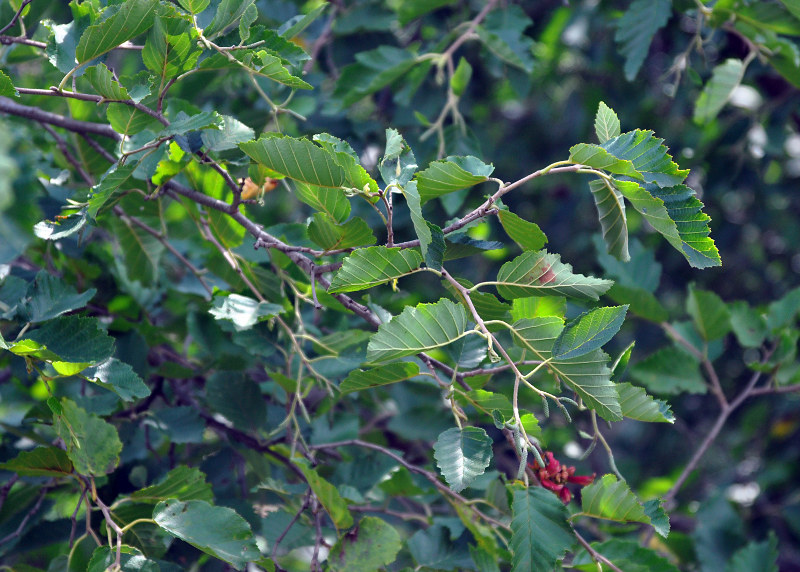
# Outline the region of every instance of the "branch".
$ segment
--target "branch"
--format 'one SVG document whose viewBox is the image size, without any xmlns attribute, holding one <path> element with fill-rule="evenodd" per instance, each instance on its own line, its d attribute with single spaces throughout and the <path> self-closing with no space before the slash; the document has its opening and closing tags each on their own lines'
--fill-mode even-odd
<svg viewBox="0 0 800 572">
<path fill-rule="evenodd" d="M 28 4 L 32 3 L 32 0 L 23 0 L 21 3 L 19 8 L 9 23 L 0 30 L 0 35 L 4 34 L 5 32 L 13 26 L 20 17 L 22 12 Z"/>
<path fill-rule="evenodd" d="M 117 141 L 121 140 L 122 136 L 113 129 L 110 125 L 77 120 L 36 108 L 19 104 L 4 96 L 0 96 L 0 113 L 4 113 L 21 117 L 28 119 L 61 127 L 77 133 L 91 133 L 113 139 Z"/>
<path fill-rule="evenodd" d="M 55 88 L 47 89 L 38 89 L 17 87 L 16 89 L 20 94 L 59 97 L 88 101 L 94 102 L 98 104 L 107 103 L 119 103 L 130 106 L 151 116 L 160 122 L 165 126 L 169 126 L 169 121 L 161 114 L 153 110 L 146 106 L 129 99 L 111 99 L 105 98 L 99 95 L 59 90 Z"/>
</svg>

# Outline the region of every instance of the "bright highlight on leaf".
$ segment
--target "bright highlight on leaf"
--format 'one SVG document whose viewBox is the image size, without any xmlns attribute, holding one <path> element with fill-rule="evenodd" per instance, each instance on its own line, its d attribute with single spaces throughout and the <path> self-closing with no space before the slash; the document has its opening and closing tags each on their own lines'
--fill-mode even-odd
<svg viewBox="0 0 800 572">
<path fill-rule="evenodd" d="M 619 306 L 617 307 L 604 307 L 596 308 L 583 314 L 565 326 L 561 333 L 554 343 L 552 350 L 553 358 L 566 359 L 583 355 L 601 347 L 610 340 L 619 330 L 625 318 L 628 306 Z"/>
<path fill-rule="evenodd" d="M 358 291 L 402 277 L 417 271 L 422 263 L 422 258 L 419 252 L 410 249 L 390 248 L 383 246 L 376 246 L 356 250 L 351 255 L 344 259 L 342 266 L 337 272 L 332 281 L 328 292 L 333 293 Z"/>
</svg>

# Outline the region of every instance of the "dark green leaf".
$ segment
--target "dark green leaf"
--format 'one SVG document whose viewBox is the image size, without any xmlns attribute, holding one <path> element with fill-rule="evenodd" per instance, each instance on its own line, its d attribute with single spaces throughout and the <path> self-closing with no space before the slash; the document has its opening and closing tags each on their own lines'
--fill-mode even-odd
<svg viewBox="0 0 800 572">
<path fill-rule="evenodd" d="M 726 569 L 726 572 L 746 572 L 756 570 L 763 572 L 778 572 L 778 561 L 779 555 L 777 538 L 774 532 L 770 530 L 767 540 L 760 542 L 750 542 L 744 547 L 738 550 L 733 556 Z"/>
<path fill-rule="evenodd" d="M 85 72 L 85 76 L 90 82 L 96 92 L 108 100 L 126 100 L 130 98 L 126 88 L 120 85 L 105 64 L 98 64 L 98 65 L 87 68 Z"/>
<path fill-rule="evenodd" d="M 415 307 L 406 307 L 400 315 L 396 316 L 389 322 L 381 325 L 377 333 L 373 335 L 368 345 L 367 360 L 371 362 L 381 362 L 415 354 L 451 343 L 462 335 L 466 327 L 466 312 L 463 307 L 447 299 L 442 299 L 433 304 L 420 304 Z"/>
<path fill-rule="evenodd" d="M 30 451 L 22 451 L 15 458 L 0 464 L 0 469 L 14 472 L 20 476 L 37 476 L 60 477 L 71 474 L 73 470 L 73 465 L 65 451 L 56 447 L 38 447 Z"/>
<path fill-rule="evenodd" d="M 96 548 L 88 565 L 87 572 L 105 572 L 109 569 L 115 569 L 121 572 L 161 572 L 161 568 L 156 561 L 146 558 L 140 550 L 129 546 L 124 545 L 121 547 L 120 568 L 115 568 L 116 556 L 116 549 L 108 546 L 100 546 Z"/>
<path fill-rule="evenodd" d="M 112 219 L 111 224 L 124 257 L 125 267 L 128 277 L 132 280 L 136 280 L 147 286 L 157 281 L 160 264 L 160 260 L 165 247 L 156 237 L 132 223 L 130 219 L 125 219 Z"/>
<path fill-rule="evenodd" d="M 552 570 L 565 553 L 575 542 L 572 528 L 567 519 L 568 515 L 567 509 L 557 496 L 543 488 L 535 487 L 521 488 L 517 486 L 512 489 L 513 494 L 511 529 L 512 572 L 527 572 L 535 570 Z"/>
<path fill-rule="evenodd" d="M 349 572 L 355 570 L 361 570 L 366 571 L 377 570 L 392 563 L 401 547 L 401 538 L 396 529 L 379 518 L 367 516 L 361 519 L 356 527 L 341 537 L 332 548 L 327 561 L 331 572 Z"/>
<path fill-rule="evenodd" d="M 522 8 L 516 5 L 509 5 L 503 10 L 492 11 L 487 16 L 483 25 L 476 26 L 475 31 L 480 39 L 493 54 L 502 60 L 529 73 L 533 72 L 534 60 L 532 55 L 533 40 L 524 34 L 525 30 L 533 23 Z"/>
<path fill-rule="evenodd" d="M 253 139 L 254 135 L 253 129 L 231 116 L 222 115 L 220 129 L 204 129 L 201 133 L 203 144 L 209 151 L 222 151 L 236 148 L 239 144 Z"/>
<path fill-rule="evenodd" d="M 257 383 L 242 373 L 236 372 L 217 372 L 209 377 L 205 385 L 206 400 L 211 408 L 232 422 L 236 427 L 246 431 L 256 432 L 266 429 L 267 414 L 266 403 Z"/>
<path fill-rule="evenodd" d="M 670 530 L 670 523 L 668 515 L 662 506 L 662 500 L 657 498 L 644 502 L 643 504 L 645 512 L 650 519 L 652 525 L 657 533 L 664 538 L 667 538 Z"/>
<path fill-rule="evenodd" d="M 562 360 L 583 355 L 601 347 L 610 340 L 620 329 L 627 313 L 628 306 L 619 306 L 615 307 L 599 307 L 585 313 L 566 325 L 554 343 L 552 350 L 553 357 Z"/>
<path fill-rule="evenodd" d="M 118 395 L 125 401 L 131 401 L 149 396 L 151 391 L 130 365 L 115 358 L 112 358 L 97 366 L 86 370 L 83 374 L 86 378 L 100 383 Z"/>
<path fill-rule="evenodd" d="M 261 557 L 249 524 L 231 508 L 213 506 L 203 500 L 192 500 L 184 502 L 173 500 L 159 502 L 154 509 L 153 518 L 161 528 L 202 551 L 226 562 L 237 568 L 243 568 L 247 562 L 255 561 Z"/>
<path fill-rule="evenodd" d="M 338 81 L 333 97 L 342 109 L 350 106 L 366 96 L 379 90 L 406 75 L 417 63 L 416 57 L 408 51 L 387 45 L 383 45 L 376 49 L 369 51 L 363 51 L 356 54 L 356 63 L 344 67 Z"/>
<path fill-rule="evenodd" d="M 210 0 L 178 0 L 181 6 L 193 14 L 198 14 L 204 11 L 209 4 Z"/>
<path fill-rule="evenodd" d="M 214 17 L 210 24 L 202 31 L 206 37 L 210 38 L 221 33 L 228 27 L 236 23 L 249 7 L 253 4 L 255 0 L 221 0 L 218 6 Z"/>
<path fill-rule="evenodd" d="M 761 346 L 768 332 L 766 318 L 757 310 L 753 308 L 745 301 L 739 301 L 729 304 L 731 327 L 740 345 L 751 348 L 755 348 Z"/>
<path fill-rule="evenodd" d="M 139 35 L 149 29 L 153 22 L 157 0 L 128 0 L 121 5 L 116 13 L 100 23 L 87 28 L 81 36 L 76 49 L 75 55 L 78 63 L 84 63 L 111 50 L 121 44 Z"/>
<path fill-rule="evenodd" d="M 666 559 L 661 557 L 654 550 L 642 547 L 636 540 L 614 539 L 600 543 L 598 542 L 592 543 L 592 548 L 622 570 L 626 572 L 649 572 L 653 571 L 666 572 L 679 572 L 677 567 Z M 584 572 L 597 572 L 598 565 L 587 552 L 581 551 L 571 563 L 575 568 Z"/>
<path fill-rule="evenodd" d="M 652 131 L 645 131 L 637 129 L 620 135 L 609 140 L 602 144 L 601 148 L 605 149 L 610 155 L 618 159 L 631 162 L 645 183 L 654 183 L 660 187 L 669 187 L 678 185 L 684 181 L 688 174 L 689 170 L 681 170 L 668 153 L 668 149 L 663 144 L 663 140 L 654 136 Z"/>
<path fill-rule="evenodd" d="M 114 348 L 114 340 L 104 331 L 100 329 L 99 321 L 95 318 L 87 318 L 71 315 L 57 318 L 44 323 L 40 328 L 28 334 L 26 338 L 44 346 L 59 357 L 61 361 L 72 363 L 98 363 L 111 356 Z"/>
<path fill-rule="evenodd" d="M 445 246 L 444 235 L 439 227 L 428 222 L 422 215 L 421 205 L 418 192 L 416 187 L 416 183 L 413 181 L 406 185 L 403 190 L 409 209 L 414 228 L 420 241 L 420 247 L 422 254 L 427 266 L 436 270 L 441 269 L 441 264 L 443 260 Z"/>
<path fill-rule="evenodd" d="M 646 386 L 649 391 L 662 394 L 676 394 L 684 391 L 692 393 L 705 393 L 707 389 L 699 368 L 699 364 L 685 352 L 673 347 L 666 347 L 654 353 L 631 368 L 631 376 L 636 380 Z"/>
<path fill-rule="evenodd" d="M 126 186 L 126 184 L 136 187 L 140 187 L 144 186 L 142 182 L 131 178 L 135 169 L 135 165 L 130 165 L 120 166 L 116 163 L 103 176 L 99 183 L 92 188 L 92 192 L 89 198 L 87 213 L 92 219 L 96 218 L 98 213 L 116 190 Z"/>
<path fill-rule="evenodd" d="M 54 417 L 54 426 L 58 435 L 65 443 L 68 457 L 72 462 L 77 473 L 84 475 L 100 476 L 111 472 L 117 467 L 122 446 L 116 428 L 96 415 L 90 414 L 67 398 L 62 398 L 60 402 L 61 413 Z"/>
<path fill-rule="evenodd" d="M 665 26 L 671 14 L 671 0 L 635 0 L 628 8 L 618 23 L 615 38 L 620 52 L 625 58 L 624 72 L 627 80 L 632 81 L 636 76 L 648 53 L 650 45 L 654 36 L 659 29 Z"/>
<path fill-rule="evenodd" d="M 443 476 L 453 491 L 459 492 L 468 487 L 476 478 L 484 473 L 492 458 L 492 440 L 486 433 L 484 429 L 476 427 L 467 427 L 462 429 L 452 428 L 440 434 L 434 447 L 434 456 Z"/>
<path fill-rule="evenodd" d="M 602 236 L 609 254 L 624 262 L 628 262 L 630 258 L 628 247 L 628 231 L 625 205 L 623 196 L 616 187 L 605 179 L 590 181 L 590 189 L 597 209 L 602 231 Z"/>
<path fill-rule="evenodd" d="M 710 291 L 700 290 L 690 286 L 686 304 L 687 313 L 691 316 L 698 331 L 705 341 L 711 341 L 725 336 L 731 330 L 730 319 L 730 312 L 727 306 L 717 295 Z"/>
<path fill-rule="evenodd" d="M 91 289 L 79 294 L 72 286 L 42 270 L 36 276 L 35 280 L 29 285 L 24 306 L 28 321 L 34 323 L 47 321 L 70 311 L 84 307 L 89 300 L 95 295 L 97 289 Z"/>
</svg>

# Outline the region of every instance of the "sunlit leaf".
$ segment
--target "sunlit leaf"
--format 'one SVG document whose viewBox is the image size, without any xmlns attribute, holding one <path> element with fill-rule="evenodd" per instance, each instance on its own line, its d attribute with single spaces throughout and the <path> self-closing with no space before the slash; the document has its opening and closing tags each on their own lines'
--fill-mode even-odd
<svg viewBox="0 0 800 572">
<path fill-rule="evenodd" d="M 655 399 L 647 394 L 645 390 L 627 383 L 616 384 L 616 386 L 619 396 L 621 411 L 623 416 L 640 421 L 649 422 L 661 422 L 674 423 L 675 418 L 666 402 Z"/>
<path fill-rule="evenodd" d="M 475 478 L 483 474 L 492 459 L 492 440 L 486 433 L 484 429 L 476 427 L 466 427 L 462 429 L 452 428 L 440 434 L 434 446 L 434 457 L 445 479 L 453 491 L 459 492 L 468 487 Z"/>
<path fill-rule="evenodd" d="M 238 332 L 252 328 L 257 323 L 275 316 L 285 311 L 282 305 L 259 301 L 255 299 L 237 294 L 229 294 L 227 295 L 215 295 L 213 302 L 213 307 L 208 311 L 218 320 L 230 320 Z"/>
<path fill-rule="evenodd" d="M 547 242 L 547 237 L 541 230 L 537 224 L 525 220 L 510 211 L 504 210 L 498 211 L 498 218 L 503 228 L 511 239 L 515 241 L 523 250 L 541 250 Z"/>
<path fill-rule="evenodd" d="M 620 481 L 613 474 L 606 474 L 600 479 L 582 489 L 581 497 L 582 503 L 582 514 L 596 518 L 610 520 L 618 522 L 638 522 L 650 524 L 650 519 L 646 514 L 642 505 L 624 481 Z"/>
<path fill-rule="evenodd" d="M 419 375 L 419 367 L 415 363 L 407 362 L 397 362 L 388 364 L 365 370 L 356 370 L 350 373 L 340 384 L 340 389 L 342 393 L 347 393 L 365 390 L 410 379 Z"/>
<path fill-rule="evenodd" d="M 431 199 L 462 189 L 471 187 L 487 180 L 495 168 L 491 165 L 487 165 L 473 156 L 459 157 L 453 156 L 440 161 L 434 161 L 425 169 L 417 173 L 416 180 L 421 202 L 424 203 Z"/>
<path fill-rule="evenodd" d="M 78 63 L 83 63 L 103 54 L 149 29 L 153 22 L 157 0 L 130 0 L 121 4 L 118 11 L 105 20 L 86 29 L 78 42 L 75 53 Z"/>
<path fill-rule="evenodd" d="M 119 455 L 122 449 L 122 445 L 115 427 L 98 416 L 89 413 L 67 398 L 62 398 L 59 403 L 61 412 L 54 419 L 54 424 L 57 434 L 65 443 L 68 457 L 72 462 L 76 472 L 80 474 L 97 476 L 104 475 L 113 471 L 119 463 Z"/>
<path fill-rule="evenodd" d="M 206 482 L 206 475 L 198 469 L 185 466 L 178 466 L 170 471 L 156 484 L 136 490 L 130 495 L 131 499 L 140 502 L 154 504 L 170 499 L 176 499 L 181 501 L 196 500 L 202 500 L 213 503 L 213 495 L 210 484 Z"/>
<path fill-rule="evenodd" d="M 356 216 L 343 224 L 338 224 L 327 213 L 315 213 L 308 227 L 308 235 L 311 240 L 325 250 L 343 249 L 374 244 L 376 239 L 371 229 L 364 219 Z"/>
<path fill-rule="evenodd" d="M 347 502 L 343 499 L 335 487 L 319 475 L 316 470 L 301 463 L 296 464 L 305 477 L 311 489 L 330 517 L 337 529 L 341 529 L 348 528 L 353 525 L 353 518 L 347 506 Z"/>
<path fill-rule="evenodd" d="M 625 318 L 629 306 L 619 306 L 615 307 L 602 307 L 596 308 L 581 315 L 566 325 L 554 343 L 552 350 L 553 358 L 566 359 L 583 355 L 601 347 L 610 340 L 619 330 Z"/>
<path fill-rule="evenodd" d="M 349 572 L 353 570 L 377 570 L 392 563 L 395 559 L 402 546 L 401 538 L 396 529 L 379 518 L 367 516 L 361 519 L 355 528 L 340 537 L 329 553 L 327 561 L 331 572 Z"/>
<path fill-rule="evenodd" d="M 617 115 L 608 105 L 601 101 L 599 104 L 594 123 L 596 136 L 601 144 L 614 137 L 620 135 L 620 121 Z"/>
<path fill-rule="evenodd" d="M 239 144 L 239 148 L 254 160 L 279 173 L 296 180 L 321 187 L 341 187 L 345 181 L 345 173 L 330 153 L 306 139 L 298 139 L 273 133 L 269 133 L 256 141 L 252 141 Z"/>
</svg>

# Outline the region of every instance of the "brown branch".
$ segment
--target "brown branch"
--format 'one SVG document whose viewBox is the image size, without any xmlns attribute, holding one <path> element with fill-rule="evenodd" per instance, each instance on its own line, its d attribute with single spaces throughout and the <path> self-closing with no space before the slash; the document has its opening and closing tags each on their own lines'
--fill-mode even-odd
<svg viewBox="0 0 800 572">
<path fill-rule="evenodd" d="M 111 99 L 103 97 L 99 95 L 59 90 L 55 88 L 47 89 L 39 89 L 16 87 L 17 91 L 21 94 L 70 98 L 85 101 L 90 101 L 98 104 L 107 103 L 119 103 L 130 106 L 149 115 L 157 120 L 165 126 L 169 126 L 169 122 L 162 114 L 155 111 L 146 106 L 129 99 Z"/>
<path fill-rule="evenodd" d="M 20 536 L 31 518 L 38 512 L 48 492 L 54 485 L 56 479 L 51 479 L 48 484 L 42 487 L 35 505 L 27 512 L 15 531 L 0 539 L 0 546 Z"/>
<path fill-rule="evenodd" d="M 5 45 L 17 44 L 26 45 L 42 49 L 46 49 L 46 43 L 37 41 L 31 40 L 25 37 L 19 37 L 3 35 L 0 35 L 0 44 Z"/>
<path fill-rule="evenodd" d="M 0 36 L 1 36 L 16 23 L 17 20 L 20 19 L 21 14 L 25 7 L 33 1 L 31 0 L 23 0 L 21 3 L 19 8 L 9 23 L 0 30 Z"/>
<path fill-rule="evenodd" d="M 20 104 L 4 96 L 0 96 L 0 113 L 9 114 L 60 127 L 79 133 L 90 133 L 110 138 L 119 141 L 123 137 L 113 129 L 110 125 L 77 120 L 36 108 Z"/>
<path fill-rule="evenodd" d="M 448 59 L 451 59 L 456 50 L 471 37 L 475 29 L 485 18 L 492 9 L 498 0 L 489 0 L 483 8 L 470 23 L 466 31 L 450 45 L 443 55 Z"/>
<path fill-rule="evenodd" d="M 509 526 L 487 515 L 470 504 L 468 499 L 453 491 L 446 485 L 440 481 L 436 474 L 416 465 L 410 463 L 392 451 L 380 445 L 356 439 L 315 445 L 310 445 L 310 449 L 325 449 L 329 448 L 333 449 L 345 446 L 352 446 L 361 447 L 377 451 L 391 458 L 410 471 L 420 475 L 424 477 L 443 493 L 450 496 L 469 507 L 476 515 L 493 525 L 506 530 L 510 530 Z"/>
<path fill-rule="evenodd" d="M 578 532 L 573 530 L 573 532 L 579 542 L 590 555 L 595 562 L 599 562 L 606 565 L 612 570 L 616 572 L 624 572 L 604 556 L 595 550 L 586 539 L 583 538 Z"/>
</svg>

